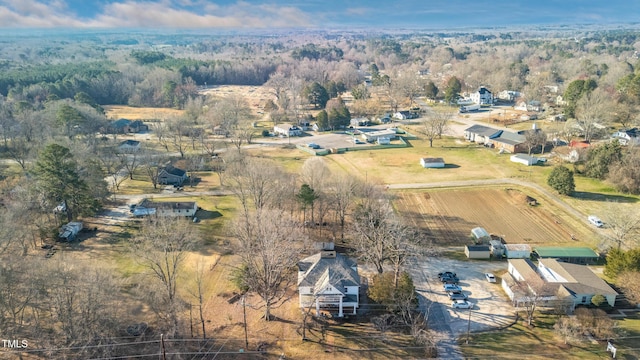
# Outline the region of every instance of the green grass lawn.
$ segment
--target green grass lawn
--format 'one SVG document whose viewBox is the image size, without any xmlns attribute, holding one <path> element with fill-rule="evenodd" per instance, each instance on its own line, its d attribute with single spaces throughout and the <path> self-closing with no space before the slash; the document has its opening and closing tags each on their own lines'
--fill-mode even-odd
<svg viewBox="0 0 640 360">
<path fill-rule="evenodd" d="M 549 315 L 538 315 L 536 319 L 536 326 L 532 328 L 523 325 L 521 321 L 507 329 L 496 331 L 471 335 L 469 344 L 465 343 L 466 337 L 461 337 L 460 346 L 465 358 L 496 359 L 600 359 L 607 357 L 603 352 L 606 348 L 599 344 L 593 344 L 587 341 L 565 345 L 562 339 L 554 334 L 553 325 L 556 317 Z"/>
<path fill-rule="evenodd" d="M 636 359 L 640 358 L 640 317 L 637 316 L 633 318 L 627 318 L 617 322 L 618 328 L 618 333 L 619 337 L 615 339 L 615 343 L 618 349 L 617 358 L 624 359 Z"/>
</svg>

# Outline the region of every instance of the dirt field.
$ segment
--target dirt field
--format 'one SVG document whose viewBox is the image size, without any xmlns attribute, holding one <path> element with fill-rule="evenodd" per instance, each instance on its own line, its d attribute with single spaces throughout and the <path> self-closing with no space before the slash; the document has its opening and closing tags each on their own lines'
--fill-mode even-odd
<svg viewBox="0 0 640 360">
<path fill-rule="evenodd" d="M 409 223 L 425 230 L 426 235 L 439 245 L 457 245 L 468 244 L 471 229 L 478 226 L 485 228 L 488 232 L 504 237 L 507 243 L 548 244 L 579 245 L 583 242 L 591 243 L 592 232 L 535 194 L 528 195 L 537 199 L 540 205 L 530 206 L 527 202 L 527 195 L 519 190 L 495 187 L 479 189 L 452 189 L 432 191 L 398 192 L 394 204 L 396 208 Z M 577 240 L 571 239 L 572 233 Z"/>
<path fill-rule="evenodd" d="M 124 118 L 132 120 L 142 120 L 163 119 L 172 116 L 179 116 L 183 114 L 182 110 L 167 108 L 155 108 L 135 107 L 115 105 L 105 105 L 104 108 L 106 113 L 106 117 L 110 119 L 117 119 Z"/>
<path fill-rule="evenodd" d="M 233 96 L 237 96 L 246 99 L 253 113 L 259 115 L 264 115 L 264 105 L 268 99 L 273 99 L 274 97 L 270 92 L 269 87 L 259 86 L 249 86 L 227 85 L 223 85 L 219 86 L 212 86 L 200 93 L 215 98 L 223 98 Z"/>
</svg>

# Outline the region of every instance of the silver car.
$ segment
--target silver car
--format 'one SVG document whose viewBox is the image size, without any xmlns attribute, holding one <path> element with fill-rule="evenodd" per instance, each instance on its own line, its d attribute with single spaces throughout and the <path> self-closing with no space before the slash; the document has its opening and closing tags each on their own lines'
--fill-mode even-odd
<svg viewBox="0 0 640 360">
<path fill-rule="evenodd" d="M 452 303 L 452 308 L 457 309 L 470 309 L 473 307 L 473 303 L 469 302 L 466 300 L 454 300 Z"/>
</svg>

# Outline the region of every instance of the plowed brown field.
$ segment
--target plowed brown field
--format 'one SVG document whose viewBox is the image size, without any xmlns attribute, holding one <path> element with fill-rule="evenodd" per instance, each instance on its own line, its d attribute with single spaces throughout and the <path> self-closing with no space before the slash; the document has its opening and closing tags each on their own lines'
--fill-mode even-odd
<svg viewBox="0 0 640 360">
<path fill-rule="evenodd" d="M 562 244 L 566 246 L 577 245 L 581 242 L 589 242 L 594 235 L 588 228 L 548 202 L 543 201 L 535 194 L 530 195 L 541 203 L 535 207 L 527 204 L 527 194 L 515 189 L 493 188 L 481 189 L 453 189 L 409 192 L 409 191 L 398 192 L 393 205 L 408 223 L 422 229 L 425 236 L 438 245 L 460 245 L 469 243 L 471 229 L 479 226 L 485 228 L 489 233 L 501 236 L 509 243 L 516 244 L 522 243 L 531 244 Z M 570 238 L 573 233 L 574 239 Z"/>
</svg>

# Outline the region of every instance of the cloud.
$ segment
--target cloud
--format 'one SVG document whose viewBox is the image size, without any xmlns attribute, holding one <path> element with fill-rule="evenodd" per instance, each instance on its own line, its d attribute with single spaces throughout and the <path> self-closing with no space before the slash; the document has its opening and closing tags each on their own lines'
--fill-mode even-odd
<svg viewBox="0 0 640 360">
<path fill-rule="evenodd" d="M 59 0 L 46 2 L 41 0 L 0 0 L 0 27 L 52 27 L 109 28 L 122 27 L 133 28 L 137 27 L 194 28 L 256 28 L 279 27 L 313 27 L 313 17 L 296 7 L 271 4 L 252 4 L 242 1 L 226 6 L 217 5 L 201 0 L 122 1 L 105 4 L 95 15 L 89 18 L 80 18 L 67 8 L 67 4 Z"/>
<path fill-rule="evenodd" d="M 72 13 L 68 12 L 66 3 L 59 1 L 51 1 L 47 3 L 34 0 L 0 0 L 0 27 L 71 27 L 82 26 L 82 22 L 75 18 Z"/>
</svg>

